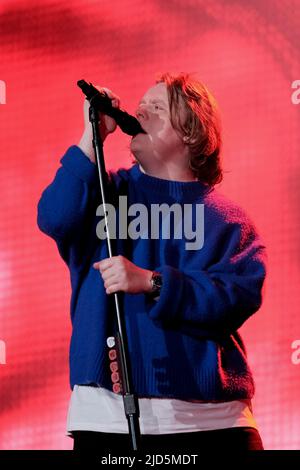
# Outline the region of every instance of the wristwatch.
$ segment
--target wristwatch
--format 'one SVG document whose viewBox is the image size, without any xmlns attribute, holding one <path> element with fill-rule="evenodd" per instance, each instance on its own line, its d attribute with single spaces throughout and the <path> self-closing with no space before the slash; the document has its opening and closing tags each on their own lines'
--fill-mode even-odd
<svg viewBox="0 0 300 470">
<path fill-rule="evenodd" d="M 152 272 L 152 276 L 150 280 L 152 288 L 151 293 L 152 294 L 159 295 L 161 290 L 162 284 L 162 277 L 161 273 L 154 271 Z"/>
</svg>

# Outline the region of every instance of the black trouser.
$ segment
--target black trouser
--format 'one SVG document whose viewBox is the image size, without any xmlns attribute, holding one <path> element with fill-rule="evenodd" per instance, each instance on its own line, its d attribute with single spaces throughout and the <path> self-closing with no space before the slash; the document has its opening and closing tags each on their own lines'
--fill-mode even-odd
<svg viewBox="0 0 300 470">
<path fill-rule="evenodd" d="M 238 427 L 234 428 L 208 431 L 153 435 L 142 435 L 141 440 L 141 451 L 159 454 L 176 453 L 186 453 L 206 451 L 217 451 L 235 452 L 251 450 L 263 450 L 263 445 L 259 434 L 256 429 L 249 427 Z M 74 431 L 74 451 L 92 451 L 102 455 L 109 453 L 115 453 L 126 452 L 130 447 L 129 434 L 124 434 L 108 433 L 84 431 Z"/>
</svg>

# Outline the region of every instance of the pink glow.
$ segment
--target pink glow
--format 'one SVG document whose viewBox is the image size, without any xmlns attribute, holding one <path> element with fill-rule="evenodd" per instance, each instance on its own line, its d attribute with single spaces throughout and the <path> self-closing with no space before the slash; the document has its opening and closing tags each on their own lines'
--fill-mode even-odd
<svg viewBox="0 0 300 470">
<path fill-rule="evenodd" d="M 219 189 L 244 206 L 254 220 L 268 247 L 269 271 L 263 308 L 242 329 L 256 381 L 255 413 L 266 449 L 300 449 L 299 365 L 292 363 L 292 342 L 300 339 L 299 307 L 300 301 L 300 249 L 299 170 L 300 136 L 299 132 L 300 106 L 292 103 L 292 82 L 300 78 L 299 30 L 300 6 L 286 0 L 272 2 L 272 9 L 266 1 L 243 2 L 193 1 L 178 2 L 126 1 L 121 2 L 74 0 L 67 8 L 61 1 L 37 2 L 3 0 L 0 11 L 1 55 L 0 79 L 6 83 L 6 104 L 0 104 L 1 185 L 0 256 L 0 339 L 6 343 L 6 364 L 0 364 L 0 449 L 69 449 L 73 443 L 64 435 L 69 393 L 68 382 L 69 301 L 70 289 L 68 272 L 58 255 L 54 242 L 41 234 L 36 225 L 36 205 L 42 191 L 51 180 L 67 147 L 79 141 L 83 125 L 81 93 L 75 83 L 80 78 L 111 88 L 122 98 L 122 106 L 132 113 L 140 98 L 159 72 L 176 71 L 196 72 L 217 97 L 223 115 L 225 180 Z M 130 166 L 129 139 L 118 131 L 106 145 L 107 168 Z"/>
</svg>

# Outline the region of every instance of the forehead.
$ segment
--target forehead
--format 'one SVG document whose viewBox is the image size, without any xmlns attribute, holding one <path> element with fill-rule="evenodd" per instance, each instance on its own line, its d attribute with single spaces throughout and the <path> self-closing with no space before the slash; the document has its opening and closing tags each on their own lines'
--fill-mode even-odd
<svg viewBox="0 0 300 470">
<path fill-rule="evenodd" d="M 165 83 L 158 83 L 147 90 L 142 99 L 143 100 L 153 100 L 155 99 L 165 101 L 163 102 L 168 103 L 168 96 L 167 87 Z"/>
</svg>

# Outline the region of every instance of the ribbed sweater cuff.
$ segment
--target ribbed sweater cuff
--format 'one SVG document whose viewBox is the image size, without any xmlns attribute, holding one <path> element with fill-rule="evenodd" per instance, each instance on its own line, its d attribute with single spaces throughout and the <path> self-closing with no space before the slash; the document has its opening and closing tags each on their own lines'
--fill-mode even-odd
<svg viewBox="0 0 300 470">
<path fill-rule="evenodd" d="M 89 159 L 79 147 L 74 145 L 69 148 L 64 156 L 60 161 L 64 168 L 78 178 L 84 181 L 89 184 L 94 185 L 97 181 L 98 176 L 97 171 L 97 166 L 89 160 Z"/>
</svg>

